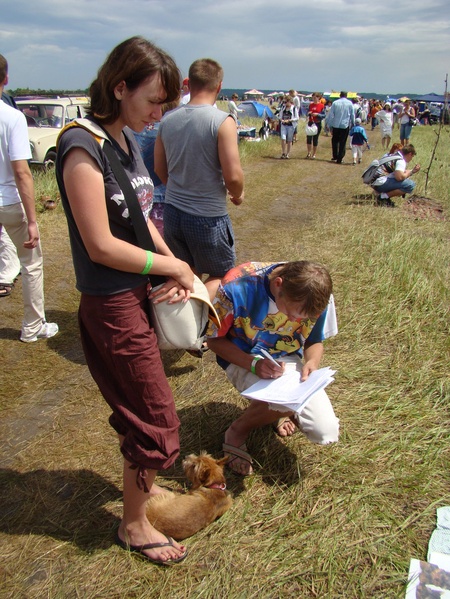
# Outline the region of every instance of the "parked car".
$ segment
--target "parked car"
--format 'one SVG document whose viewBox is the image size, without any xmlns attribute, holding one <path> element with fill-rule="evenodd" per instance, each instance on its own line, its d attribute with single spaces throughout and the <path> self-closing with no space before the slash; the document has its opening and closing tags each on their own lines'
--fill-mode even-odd
<svg viewBox="0 0 450 599">
<path fill-rule="evenodd" d="M 16 100 L 17 107 L 24 113 L 27 119 L 29 139 L 32 153 L 31 164 L 39 165 L 49 168 L 53 167 L 56 159 L 56 141 L 61 129 L 71 121 L 77 118 L 86 116 L 86 110 L 89 105 L 89 97 L 59 97 L 57 98 L 36 98 L 20 100 Z"/>
</svg>

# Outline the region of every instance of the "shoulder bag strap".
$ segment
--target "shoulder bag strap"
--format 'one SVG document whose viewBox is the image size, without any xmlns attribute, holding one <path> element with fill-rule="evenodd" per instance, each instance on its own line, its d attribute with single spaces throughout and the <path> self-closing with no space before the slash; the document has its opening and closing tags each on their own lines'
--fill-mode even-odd
<svg viewBox="0 0 450 599">
<path fill-rule="evenodd" d="M 112 170 L 121 189 L 122 189 L 139 245 L 143 249 L 157 253 L 157 251 L 140 206 L 135 192 L 115 151 L 110 141 L 106 141 L 103 145 L 103 150 L 109 161 Z M 152 275 L 150 278 L 153 287 L 165 282 L 166 278 L 159 275 Z"/>
</svg>

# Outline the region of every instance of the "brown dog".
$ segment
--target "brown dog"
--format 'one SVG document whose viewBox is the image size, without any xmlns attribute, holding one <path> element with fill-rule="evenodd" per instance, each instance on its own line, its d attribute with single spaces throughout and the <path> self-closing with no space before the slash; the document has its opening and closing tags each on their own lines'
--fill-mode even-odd
<svg viewBox="0 0 450 599">
<path fill-rule="evenodd" d="M 182 464 L 187 478 L 192 484 L 191 489 L 185 494 L 178 494 L 170 492 L 154 496 L 148 501 L 147 510 L 147 516 L 150 522 L 161 532 L 177 540 L 181 540 L 193 535 L 222 515 L 231 507 L 232 501 L 231 495 L 226 491 L 225 479 L 223 469 L 228 457 L 216 460 L 204 451 L 198 456 L 192 454 L 186 457 Z"/>
</svg>

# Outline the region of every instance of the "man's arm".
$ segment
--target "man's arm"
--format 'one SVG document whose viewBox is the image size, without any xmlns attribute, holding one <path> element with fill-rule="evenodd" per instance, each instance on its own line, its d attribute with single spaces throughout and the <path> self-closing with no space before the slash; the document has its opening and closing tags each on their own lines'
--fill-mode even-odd
<svg viewBox="0 0 450 599">
<path fill-rule="evenodd" d="M 241 204 L 244 198 L 244 176 L 240 161 L 237 138 L 236 122 L 231 118 L 226 118 L 219 129 L 218 138 L 218 147 L 219 159 L 226 187 L 231 197 L 231 201 L 236 205 Z"/>
<path fill-rule="evenodd" d="M 394 177 L 397 181 L 401 182 L 405 180 L 420 170 L 420 166 L 421 165 L 417 164 L 411 169 L 407 169 L 403 171 L 401 170 L 395 170 L 394 173 Z"/>
<path fill-rule="evenodd" d="M 28 223 L 28 230 L 29 240 L 23 244 L 25 248 L 32 249 L 38 245 L 39 239 L 39 233 L 36 218 L 34 186 L 33 178 L 27 160 L 10 161 L 12 167 L 17 188 L 24 208 Z"/>
<path fill-rule="evenodd" d="M 335 111 L 334 104 L 332 104 L 325 118 L 325 121 L 328 127 L 331 129 Z"/>
<path fill-rule="evenodd" d="M 350 111 L 350 128 L 354 126 L 355 126 L 355 112 L 353 108 L 353 104 L 351 102 Z"/>
<path fill-rule="evenodd" d="M 158 176 L 164 185 L 166 185 L 168 180 L 168 172 L 166 156 L 164 146 L 159 134 L 156 139 L 154 150 L 154 168 L 155 172 Z"/>
</svg>

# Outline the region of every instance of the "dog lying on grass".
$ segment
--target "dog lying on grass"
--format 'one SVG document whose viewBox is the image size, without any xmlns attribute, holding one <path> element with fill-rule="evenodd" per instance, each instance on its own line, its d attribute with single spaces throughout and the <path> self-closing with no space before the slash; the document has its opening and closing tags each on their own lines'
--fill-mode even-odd
<svg viewBox="0 0 450 599">
<path fill-rule="evenodd" d="M 185 494 L 180 494 L 169 492 L 152 497 L 147 503 L 147 516 L 151 524 L 161 532 L 177 540 L 182 540 L 191 536 L 211 523 L 226 512 L 231 506 L 233 497 L 227 492 L 223 469 L 228 457 L 216 460 L 204 451 L 198 456 L 192 454 L 186 457 L 182 464 L 186 477 L 191 483 L 191 489 Z"/>
</svg>

